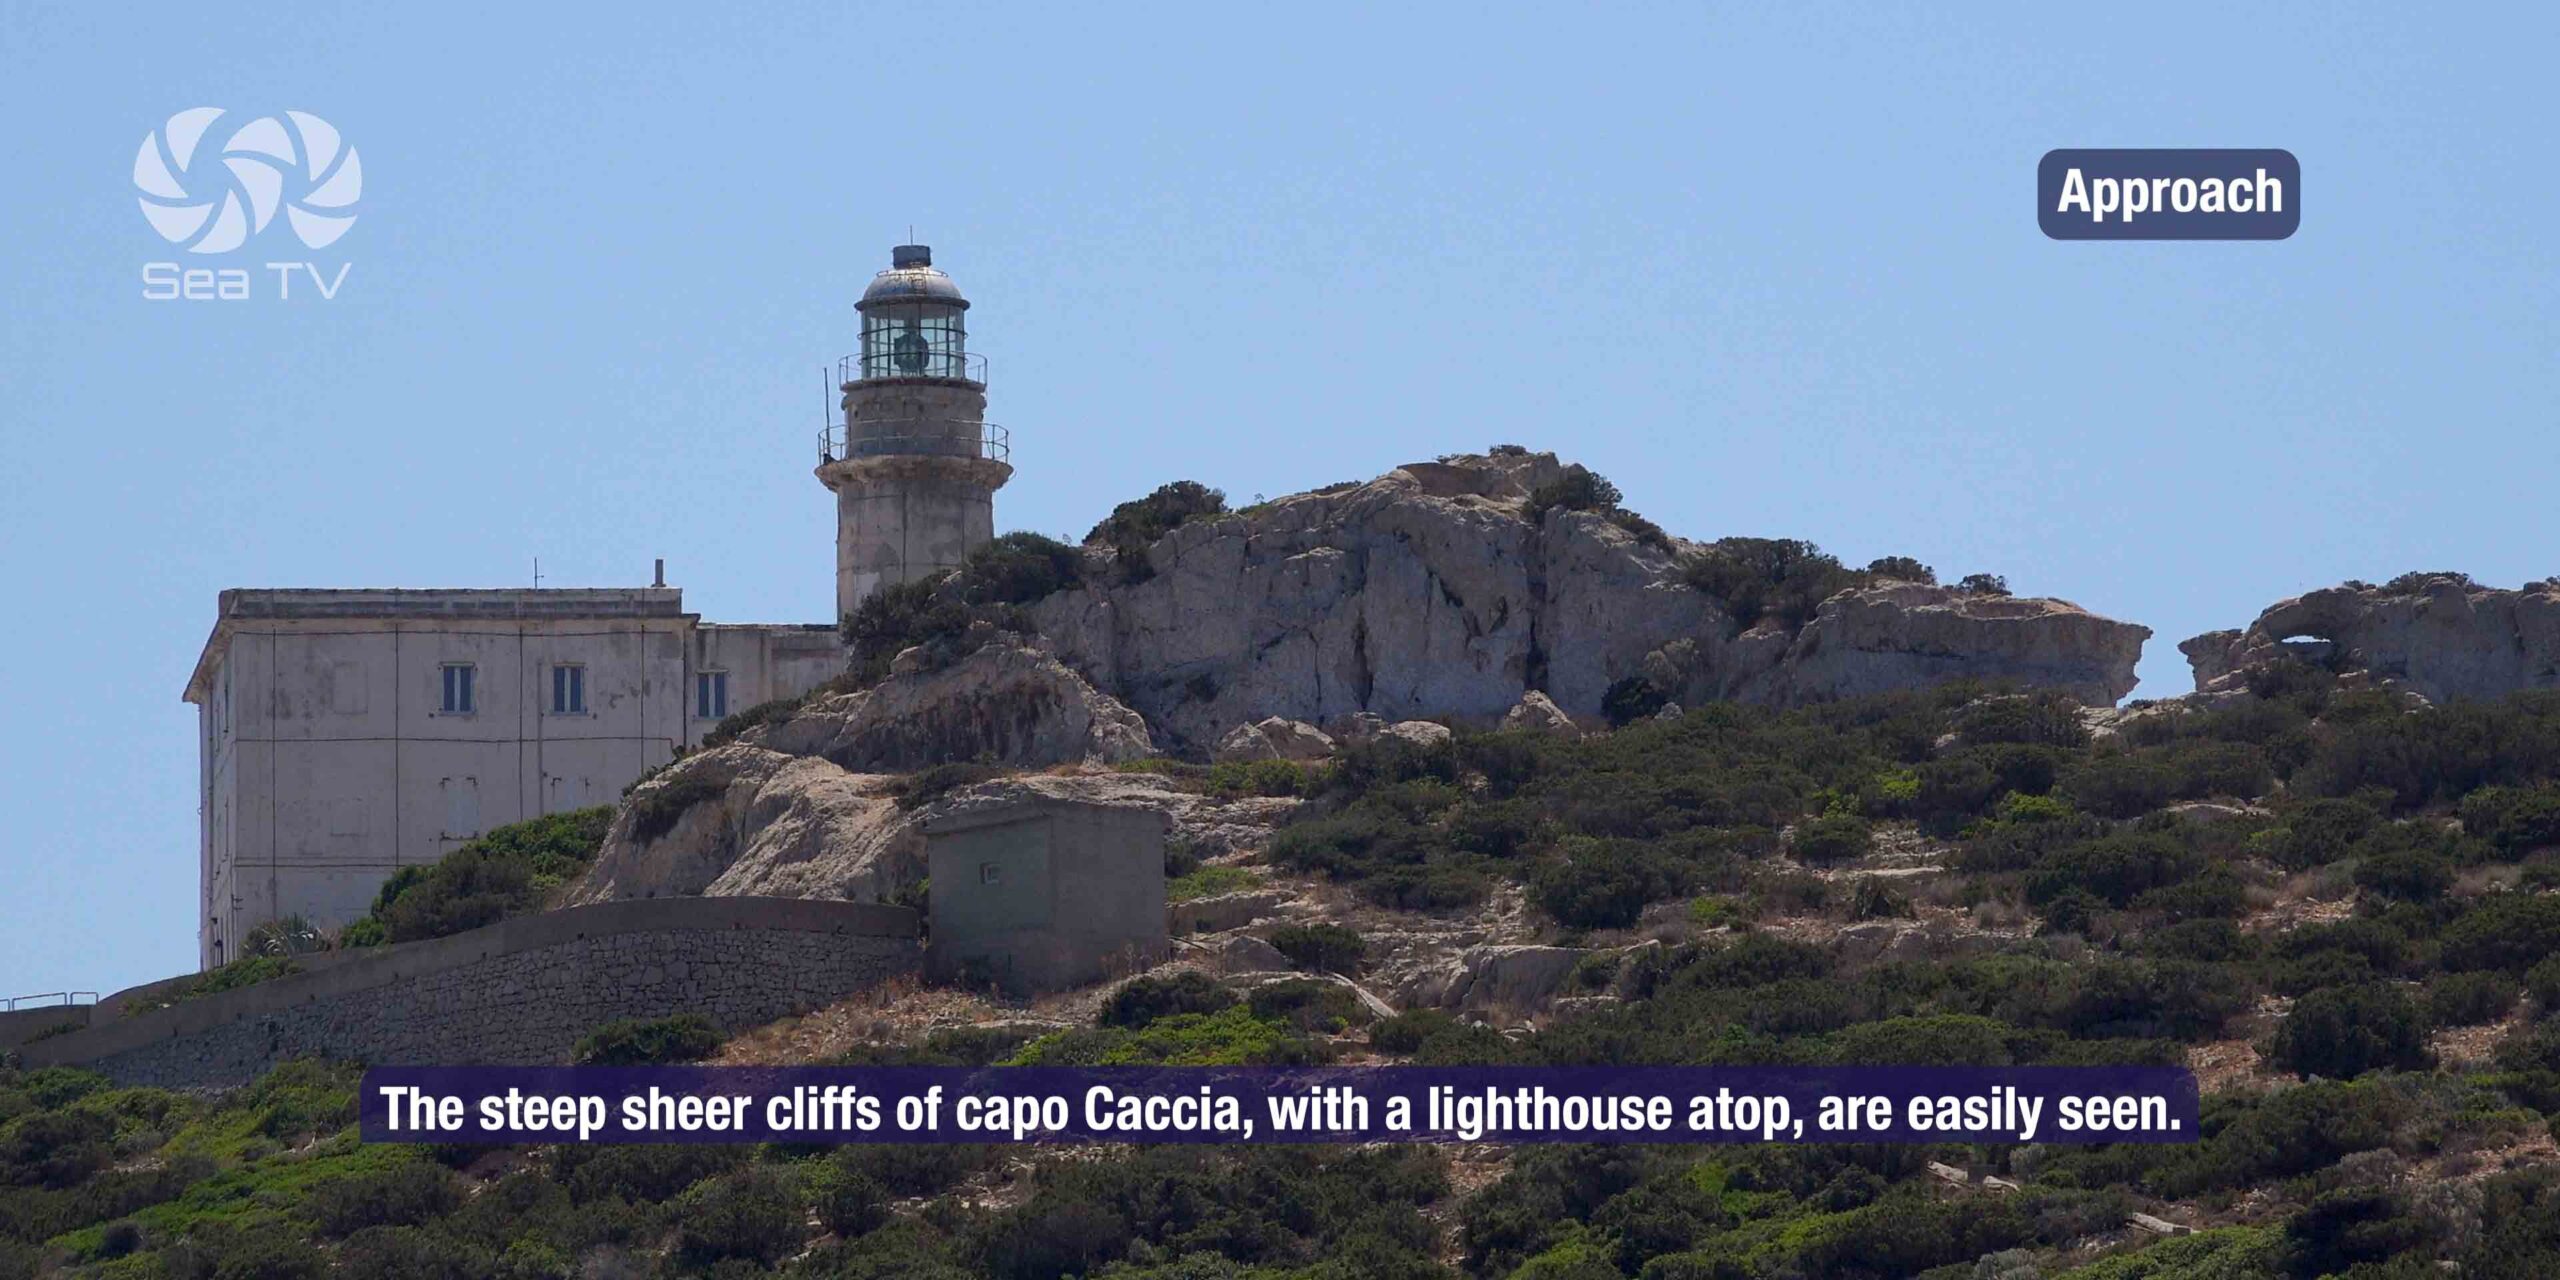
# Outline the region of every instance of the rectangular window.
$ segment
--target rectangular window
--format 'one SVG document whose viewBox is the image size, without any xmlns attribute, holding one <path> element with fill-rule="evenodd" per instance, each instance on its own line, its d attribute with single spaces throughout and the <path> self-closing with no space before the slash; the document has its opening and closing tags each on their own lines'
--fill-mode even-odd
<svg viewBox="0 0 2560 1280">
<path fill-rule="evenodd" d="M 580 665 L 555 665 L 552 669 L 552 713 L 558 715 L 579 715 L 587 712 L 584 688 L 584 667 Z"/>
<path fill-rule="evenodd" d="M 442 667 L 442 710 L 444 714 L 464 715 L 473 714 L 476 708 L 474 683 L 476 668 L 469 664 L 447 664 Z"/>
<path fill-rule="evenodd" d="M 719 719 L 728 715 L 728 684 L 726 671 L 706 671 L 697 674 L 697 719 Z"/>
</svg>

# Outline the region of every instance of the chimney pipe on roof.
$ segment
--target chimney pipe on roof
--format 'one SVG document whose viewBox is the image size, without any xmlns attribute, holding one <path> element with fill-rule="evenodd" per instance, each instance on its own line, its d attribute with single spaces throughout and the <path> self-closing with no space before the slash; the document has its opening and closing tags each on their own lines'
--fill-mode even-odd
<svg viewBox="0 0 2560 1280">
<path fill-rule="evenodd" d="M 665 570 L 665 561 L 663 557 L 655 559 L 654 581 L 653 586 L 657 588 L 662 588 L 666 587 Z"/>
</svg>

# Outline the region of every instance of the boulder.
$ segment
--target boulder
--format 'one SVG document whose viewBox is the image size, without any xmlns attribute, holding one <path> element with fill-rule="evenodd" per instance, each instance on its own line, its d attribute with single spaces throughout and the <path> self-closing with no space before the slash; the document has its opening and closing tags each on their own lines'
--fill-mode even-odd
<svg viewBox="0 0 2560 1280">
<path fill-rule="evenodd" d="M 1506 731 L 1524 731 L 1538 734 L 1571 738 L 1581 736 L 1581 728 L 1543 692 L 1532 690 L 1525 693 L 1519 702 L 1503 716 L 1500 727 Z"/>
<path fill-rule="evenodd" d="M 1406 720 L 1391 725 L 1381 732 L 1380 737 L 1399 740 L 1419 748 L 1431 748 L 1450 744 L 1454 739 L 1454 733 L 1448 726 L 1431 721 Z"/>
<path fill-rule="evenodd" d="M 2385 586 L 2355 583 L 2315 591 L 2273 604 L 2245 629 L 2207 632 L 2181 643 L 2200 695 L 2227 695 L 2246 690 L 2251 673 L 2290 655 L 2340 669 L 2354 683 L 2399 688 L 2436 703 L 2465 699 L 2495 699 L 2518 690 L 2560 687 L 2560 580 L 2532 583 L 2514 591 L 2482 587 L 2460 574 L 2409 575 Z"/>
<path fill-rule="evenodd" d="M 1294 969 L 1288 959 L 1266 940 L 1249 934 L 1235 934 L 1217 944 L 1214 953 L 1215 962 L 1222 972 L 1233 974 L 1263 972 L 1287 972 Z"/>
<path fill-rule="evenodd" d="M 1260 732 L 1257 724 L 1241 724 L 1219 739 L 1211 757 L 1214 761 L 1222 763 L 1250 762 L 1280 759 L 1276 744 Z"/>
<path fill-rule="evenodd" d="M 1331 736 L 1309 724 L 1274 716 L 1252 724 L 1240 725 L 1220 739 L 1212 758 L 1221 761 L 1283 760 L 1295 762 L 1313 762 L 1331 757 L 1336 744 Z"/>
<path fill-rule="evenodd" d="M 1532 944 L 1485 944 L 1468 948 L 1455 959 L 1421 973 L 1408 983 L 1400 1003 L 1411 1006 L 1525 1011 L 1543 1006 L 1559 994 L 1588 950 Z"/>
</svg>

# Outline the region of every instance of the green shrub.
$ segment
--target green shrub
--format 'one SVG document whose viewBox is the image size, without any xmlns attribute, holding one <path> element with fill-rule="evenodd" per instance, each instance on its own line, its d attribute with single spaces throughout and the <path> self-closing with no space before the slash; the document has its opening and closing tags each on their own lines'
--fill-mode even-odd
<svg viewBox="0 0 2560 1280">
<path fill-rule="evenodd" d="M 553 1157 L 553 1174 L 565 1181 L 571 1200 L 582 1207 L 614 1199 L 636 1203 L 655 1203 L 669 1199 L 702 1180 L 737 1169 L 747 1163 L 749 1148 L 730 1145 L 669 1144 L 665 1145 L 570 1145 L 557 1148 Z"/>
<path fill-rule="evenodd" d="M 114 1120 L 102 1113 L 85 1109 L 43 1110 L 0 1126 L 0 1181 L 23 1186 L 67 1187 L 78 1183 L 106 1166 L 113 1157 Z"/>
<path fill-rule="evenodd" d="M 433 864 L 403 868 L 380 888 L 370 913 L 390 942 L 408 942 L 458 933 L 542 908 L 556 888 L 581 873 L 594 858 L 615 815 L 610 805 L 547 816 L 490 830 Z M 635 801 L 635 835 L 656 810 Z M 650 792 L 654 799 L 691 782 L 679 778 Z"/>
<path fill-rule="evenodd" d="M 363 1229 L 348 1237 L 338 1250 L 339 1273 L 374 1280 L 471 1280 L 496 1274 L 496 1261 L 485 1248 L 443 1233 L 412 1226 L 383 1226 Z"/>
<path fill-rule="evenodd" d="M 1098 1026 L 1138 1029 L 1161 1019 L 1178 1015 L 1215 1013 L 1238 1003 L 1237 995 L 1205 974 L 1187 968 L 1168 977 L 1142 977 L 1130 980 L 1113 991 L 1097 1014 Z"/>
<path fill-rule="evenodd" d="M 2535 962 L 2525 974 L 2524 989 L 2533 999 L 2540 1010 L 2546 1013 L 2560 1011 L 2560 954 L 2554 954 Z"/>
<path fill-rule="evenodd" d="M 2350 1079 L 2372 1069 L 2418 1069 L 2430 1062 L 2426 1047 L 2426 1022 L 2405 994 L 2395 987 L 2377 985 L 2325 988 L 2308 993 L 2297 1001 L 2276 1032 L 2271 1057 L 2276 1064 L 2299 1075 Z"/>
<path fill-rule="evenodd" d="M 668 1064 L 703 1060 L 715 1054 L 726 1037 L 703 1015 L 688 1013 L 659 1019 L 614 1021 L 601 1026 L 580 1039 L 573 1051 L 573 1062 L 583 1065 L 623 1066 Z"/>
<path fill-rule="evenodd" d="M 414 1160 L 349 1177 L 322 1182 L 307 1191 L 307 1209 L 325 1236 L 345 1236 L 370 1227 L 416 1226 L 452 1211 L 461 1201 L 461 1192 L 451 1171 L 426 1160 Z"/>
<path fill-rule="evenodd" d="M 910 648 L 921 649 L 925 670 L 938 669 L 968 655 L 972 629 L 982 626 L 999 631 L 1026 632 L 1033 629 L 1021 607 L 1081 581 L 1081 553 L 1059 541 L 1029 532 L 1004 534 L 971 551 L 958 569 L 877 590 L 842 620 L 841 634 L 850 652 L 847 675 L 817 692 L 846 691 L 867 687 L 886 677 L 896 656 Z"/>
<path fill-rule="evenodd" d="M 1746 629 L 1764 617 L 1775 617 L 1792 630 L 1811 620 L 1820 603 L 1841 591 L 1865 584 L 1866 576 L 1850 569 L 1811 543 L 1796 540 L 1727 537 L 1704 548 L 1687 562 L 1683 573 L 1688 584 L 1720 601 L 1736 629 Z"/>
<path fill-rule="evenodd" d="M 2343 858 L 2382 823 L 2381 815 L 2366 804 L 2345 798 L 2313 799 L 2288 811 L 2273 838 L 2275 862 L 2286 870 L 2308 870 Z"/>
<path fill-rule="evenodd" d="M 2545 784 L 2529 788 L 2499 786 L 2484 788 L 2464 797 L 2458 809 L 2465 831 L 2486 839 L 2509 856 L 2517 856 L 2535 849 L 2560 844 L 2560 786 Z"/>
<path fill-rule="evenodd" d="M 1249 868 L 1227 865 L 1203 865 L 1168 881 L 1166 890 L 1168 902 L 1180 902 L 1250 889 L 1262 883 L 1260 877 Z"/>
<path fill-rule="evenodd" d="M 2522 989 L 2514 979 L 2493 970 L 2436 975 L 2425 984 L 2423 1001 L 2427 1023 L 2438 1028 L 2468 1026 L 2497 1021 L 2514 1008 Z"/>
<path fill-rule="evenodd" d="M 1937 580 L 1934 569 L 1913 558 L 1905 556 L 1886 556 L 1872 561 L 1864 571 L 1871 577 L 1935 586 Z"/>
<path fill-rule="evenodd" d="M 901 777 L 892 787 L 899 809 L 911 811 L 922 808 L 954 791 L 1006 776 L 1007 771 L 997 766 L 970 762 L 944 762 Z"/>
<path fill-rule="evenodd" d="M 865 1172 L 839 1167 L 830 1168 L 829 1175 L 822 1179 L 814 1196 L 818 1219 L 830 1232 L 847 1239 L 867 1233 L 886 1223 L 891 1217 L 889 1194 L 879 1181 Z"/>
<path fill-rule="evenodd" d="M 1267 940 L 1301 970 L 1357 975 L 1363 967 L 1367 950 L 1365 941 L 1357 932 L 1336 923 L 1284 925 L 1274 930 Z"/>
<path fill-rule="evenodd" d="M 1604 692 L 1601 707 L 1604 718 L 1613 728 L 1653 717 L 1669 704 L 1669 697 L 1642 675 L 1632 675 L 1614 682 Z"/>
<path fill-rule="evenodd" d="M 1373 1048 L 1385 1053 L 1410 1054 L 1420 1049 L 1426 1041 L 1440 1034 L 1457 1030 L 1461 1025 L 1453 1014 L 1438 1009 L 1422 1008 L 1402 1011 L 1390 1018 L 1379 1020 L 1369 1026 L 1368 1039 Z"/>
<path fill-rule="evenodd" d="M 1811 819 L 1796 828 L 1792 850 L 1799 860 L 1819 865 L 1840 863 L 1864 857 L 1873 851 L 1873 829 L 1865 819 L 1846 814 L 1831 814 Z"/>
<path fill-rule="evenodd" d="M 1211 766 L 1206 777 L 1206 789 L 1209 794 L 1223 798 L 1242 796 L 1283 797 L 1312 794 L 1320 787 L 1325 771 L 1323 766 L 1283 760 L 1222 761 Z"/>
<path fill-rule="evenodd" d="M 1165 484 L 1143 498 L 1121 503 L 1085 535 L 1085 545 L 1111 548 L 1120 571 L 1128 581 L 1143 581 L 1153 573 L 1148 553 L 1155 543 L 1178 527 L 1193 520 L 1218 516 L 1228 510 L 1223 492 L 1188 480 Z"/>
<path fill-rule="evenodd" d="M 1558 921 L 1572 928 L 1620 928 L 1635 924 L 1648 903 L 1686 896 L 1699 886 L 1696 866 L 1662 845 L 1623 838 L 1598 840 L 1577 837 L 1569 840 L 1554 857 L 1534 871 L 1529 885 L 1533 900 Z"/>
<path fill-rule="evenodd" d="M 1246 1007 L 1234 1005 L 1215 1013 L 1181 1013 L 1157 1018 L 1134 1030 L 1109 1025 L 1053 1033 L 1026 1044 L 1006 1065 L 1037 1066 L 1155 1065 L 1315 1065 L 1330 1057 L 1324 1046 L 1291 1029 L 1254 1017 Z"/>
<path fill-rule="evenodd" d="M 2017 744 L 2077 748 L 2089 743 L 2089 734 L 2080 717 L 2080 703 L 2064 695 L 2048 692 L 1983 699 L 1963 709 L 1956 719 L 1956 731 L 1963 745 Z"/>
<path fill-rule="evenodd" d="M 786 1175 L 769 1168 L 751 1168 L 701 1183 L 686 1192 L 676 1208 L 679 1253 L 692 1264 L 705 1265 L 728 1259 L 746 1259 L 767 1267 L 798 1250 L 804 1238 L 803 1205 Z"/>
<path fill-rule="evenodd" d="M 1350 989 L 1338 983 L 1309 979 L 1299 979 L 1258 986 L 1248 997 L 1248 1010 L 1258 1019 L 1290 1026 L 1300 1031 L 1335 1033 L 1372 1020 L 1367 1008 Z"/>
<path fill-rule="evenodd" d="M 2392 1192 L 2370 1187 L 2329 1192 L 2286 1221 L 2283 1231 L 2293 1275 L 2318 1278 L 2362 1269 L 2360 1264 L 2378 1264 L 2398 1253 L 2430 1249 L 2437 1235 L 2432 1225 L 2411 1214 Z"/>
<path fill-rule="evenodd" d="M 2361 859 L 2355 868 L 2354 879 L 2359 887 L 2380 896 L 2416 902 L 2432 901 L 2442 896 L 2455 882 L 2455 871 L 2449 859 L 2439 850 L 2404 849 L 2375 854 Z"/>
<path fill-rule="evenodd" d="M 2443 967 L 2450 970 L 2500 969 L 2521 975 L 2560 948 L 2560 895 L 2532 895 L 2511 893 L 2489 896 L 2445 927 L 2441 935 Z"/>
</svg>

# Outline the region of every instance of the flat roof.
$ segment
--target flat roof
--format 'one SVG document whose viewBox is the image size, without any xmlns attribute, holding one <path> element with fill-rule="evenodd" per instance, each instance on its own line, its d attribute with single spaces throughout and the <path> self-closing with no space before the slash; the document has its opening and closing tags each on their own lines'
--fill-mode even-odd
<svg viewBox="0 0 2560 1280">
<path fill-rule="evenodd" d="M 1130 818 L 1162 827 L 1170 822 L 1165 811 L 1143 803 L 1125 803 L 1049 795 L 1033 792 L 986 802 L 935 817 L 925 824 L 924 833 L 928 838 L 984 828 L 1033 821 L 1071 811 Z"/>
<path fill-rule="evenodd" d="M 236 588 L 222 591 L 218 596 L 217 619 L 182 696 L 186 702 L 200 702 L 232 636 L 243 622 L 263 620 L 332 620 L 492 621 L 684 618 L 680 588 L 671 587 L 596 588 L 410 589 L 398 588 L 354 589 Z"/>
</svg>

